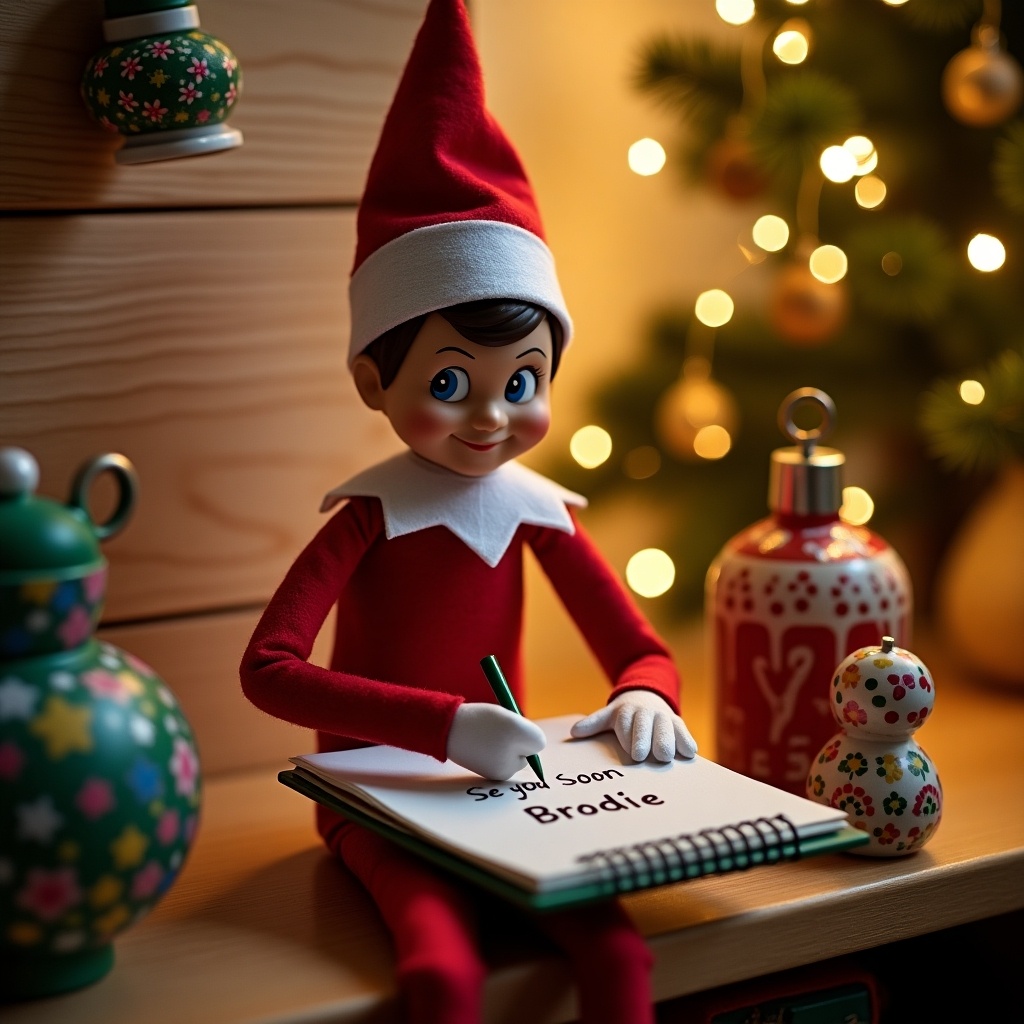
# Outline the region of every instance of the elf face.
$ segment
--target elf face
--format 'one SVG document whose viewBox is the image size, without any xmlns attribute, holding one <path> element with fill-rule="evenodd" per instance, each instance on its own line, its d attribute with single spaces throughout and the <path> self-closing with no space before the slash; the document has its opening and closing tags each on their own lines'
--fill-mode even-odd
<svg viewBox="0 0 1024 1024">
<path fill-rule="evenodd" d="M 464 476 L 483 476 L 535 446 L 547 433 L 550 423 L 549 393 L 552 344 L 550 329 L 546 320 L 523 339 L 494 348 L 469 341 L 436 313 L 426 319 L 391 385 L 385 390 L 364 387 L 359 378 L 376 369 L 374 365 L 356 373 L 357 384 L 366 404 L 384 412 L 398 435 L 417 455 Z"/>
</svg>

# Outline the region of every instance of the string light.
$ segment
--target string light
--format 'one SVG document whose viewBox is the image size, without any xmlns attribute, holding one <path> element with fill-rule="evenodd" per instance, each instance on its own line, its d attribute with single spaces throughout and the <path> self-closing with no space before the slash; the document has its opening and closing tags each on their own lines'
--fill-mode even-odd
<svg viewBox="0 0 1024 1024">
<path fill-rule="evenodd" d="M 773 41 L 772 48 L 777 58 L 782 62 L 789 65 L 796 65 L 802 63 L 808 56 L 810 49 L 811 29 L 804 19 L 794 18 L 783 24 Z"/>
<path fill-rule="evenodd" d="M 979 233 L 972 238 L 967 247 L 967 254 L 970 264 L 976 269 L 983 272 L 992 272 L 1001 268 L 1005 262 L 1006 254 L 1005 248 L 999 239 L 989 234 Z"/>
<path fill-rule="evenodd" d="M 633 591 L 641 596 L 651 598 L 660 596 L 669 590 L 674 583 L 676 570 L 672 559 L 662 550 L 655 548 L 647 548 L 636 552 L 628 561 L 625 572 L 627 583 Z"/>
<path fill-rule="evenodd" d="M 881 267 L 884 273 L 891 277 L 897 276 L 902 270 L 903 263 L 901 255 L 893 250 L 885 254 L 881 260 Z"/>
<path fill-rule="evenodd" d="M 764 250 L 770 252 L 777 252 L 784 248 L 789 239 L 790 231 L 787 222 L 779 216 L 768 214 L 760 217 L 755 223 L 752 230 L 752 236 L 755 243 Z"/>
<path fill-rule="evenodd" d="M 661 171 L 666 162 L 666 153 L 661 144 L 654 139 L 646 137 L 635 142 L 629 147 L 627 157 L 629 167 L 635 173 L 642 176 L 651 176 Z"/>
<path fill-rule="evenodd" d="M 884 200 L 888 191 L 883 180 L 874 175 L 867 175 L 856 182 L 855 193 L 856 200 L 861 207 L 867 209 L 876 209 Z"/>
<path fill-rule="evenodd" d="M 875 508 L 873 500 L 866 490 L 856 486 L 847 486 L 842 489 L 842 503 L 838 513 L 841 520 L 851 525 L 864 525 L 871 519 Z"/>
<path fill-rule="evenodd" d="M 700 322 L 710 327 L 720 327 L 729 322 L 734 314 L 734 303 L 728 293 L 720 289 L 713 289 L 701 293 L 697 298 L 695 304 L 695 315 Z"/>
<path fill-rule="evenodd" d="M 715 7 L 717 14 L 728 24 L 739 26 L 748 23 L 755 15 L 755 6 L 753 0 L 716 0 Z"/>
<path fill-rule="evenodd" d="M 959 393 L 961 400 L 970 405 L 980 405 L 985 397 L 985 390 L 982 384 L 978 380 L 969 379 L 961 382 L 959 386 Z"/>
<path fill-rule="evenodd" d="M 612 450 L 612 440 L 610 434 L 601 427 L 594 425 L 590 425 L 579 428 L 572 436 L 569 446 L 571 455 L 580 466 L 586 469 L 593 469 L 603 464 L 610 457 Z"/>
<path fill-rule="evenodd" d="M 827 284 L 836 283 L 844 277 L 848 268 L 848 260 L 844 251 L 833 245 L 826 245 L 816 248 L 810 255 L 808 264 L 811 274 L 818 280 Z"/>
</svg>

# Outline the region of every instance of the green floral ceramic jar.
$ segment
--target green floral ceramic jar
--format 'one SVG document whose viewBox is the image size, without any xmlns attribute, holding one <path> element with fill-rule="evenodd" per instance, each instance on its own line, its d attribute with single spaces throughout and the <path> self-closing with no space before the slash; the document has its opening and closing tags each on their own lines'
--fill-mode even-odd
<svg viewBox="0 0 1024 1024">
<path fill-rule="evenodd" d="M 239 96 L 242 76 L 238 61 L 223 42 L 200 30 L 198 8 L 184 0 L 106 0 L 106 17 L 103 23 L 106 44 L 86 64 L 81 83 L 81 95 L 89 111 L 103 127 L 126 138 L 116 157 L 119 163 L 141 163 L 211 153 L 241 146 L 242 134 L 225 123 Z"/>
<path fill-rule="evenodd" d="M 136 476 L 129 460 L 115 453 L 92 460 L 77 474 L 67 506 L 35 495 L 39 468 L 28 451 L 0 448 L 0 1001 L 54 994 L 95 982 L 113 966 L 113 939 L 144 916 L 174 883 L 195 835 L 201 794 L 200 768 L 192 731 L 173 693 L 148 664 L 93 635 L 105 594 L 107 566 L 98 545 L 123 527 L 135 502 Z M 117 507 L 106 523 L 94 523 L 85 504 L 94 479 L 105 471 L 114 474 L 120 492 Z"/>
</svg>

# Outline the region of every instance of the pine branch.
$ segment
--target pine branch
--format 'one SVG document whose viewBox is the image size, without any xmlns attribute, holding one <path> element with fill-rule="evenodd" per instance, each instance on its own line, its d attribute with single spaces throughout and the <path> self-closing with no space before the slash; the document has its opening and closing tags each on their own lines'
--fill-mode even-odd
<svg viewBox="0 0 1024 1024">
<path fill-rule="evenodd" d="M 721 46 L 708 40 L 666 36 L 659 36 L 648 42 L 640 52 L 639 63 L 633 77 L 635 87 L 654 96 L 689 122 L 702 123 L 722 121 L 739 110 L 743 100 L 743 93 L 740 72 L 740 52 L 737 48 Z"/>
<path fill-rule="evenodd" d="M 845 248 L 850 261 L 849 283 L 865 309 L 890 322 L 927 324 L 936 320 L 947 308 L 956 274 L 956 263 L 945 234 L 937 224 L 921 215 L 873 220 L 852 231 L 846 241 Z"/>
<path fill-rule="evenodd" d="M 1024 213 L 1024 121 L 1017 121 L 1010 125 L 995 143 L 992 170 L 996 193 L 1009 210 L 1018 213 Z"/>
<path fill-rule="evenodd" d="M 855 95 L 843 85 L 815 71 L 799 71 L 773 82 L 764 104 L 752 121 L 749 138 L 754 151 L 765 168 L 771 172 L 797 178 L 804 168 L 815 164 L 824 148 L 832 144 L 838 144 L 855 130 L 860 120 L 860 110 Z"/>
<path fill-rule="evenodd" d="M 920 425 L 928 440 L 930 451 L 948 468 L 961 471 L 992 471 L 1011 459 L 1024 459 L 1024 355 L 1019 351 L 1007 349 L 976 377 L 985 389 L 984 399 L 977 405 L 968 404 L 960 396 L 959 379 L 939 381 L 923 398 L 920 415 Z"/>
</svg>

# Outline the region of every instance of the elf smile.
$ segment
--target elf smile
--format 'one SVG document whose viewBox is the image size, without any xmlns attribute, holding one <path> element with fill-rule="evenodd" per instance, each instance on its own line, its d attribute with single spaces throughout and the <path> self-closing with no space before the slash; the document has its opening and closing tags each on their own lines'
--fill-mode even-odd
<svg viewBox="0 0 1024 1024">
<path fill-rule="evenodd" d="M 505 440 L 487 443 L 474 443 L 463 439 L 453 434 L 455 440 L 459 441 L 464 445 L 475 451 L 484 452 L 490 451 L 497 447 Z"/>
</svg>

